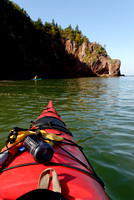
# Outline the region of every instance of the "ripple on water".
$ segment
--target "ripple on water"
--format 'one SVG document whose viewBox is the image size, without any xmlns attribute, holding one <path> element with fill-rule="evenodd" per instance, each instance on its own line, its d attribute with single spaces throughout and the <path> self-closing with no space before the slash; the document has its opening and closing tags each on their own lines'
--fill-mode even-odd
<svg viewBox="0 0 134 200">
<path fill-rule="evenodd" d="M 122 77 L 120 78 L 88 78 L 55 80 L 44 80 L 39 82 L 25 81 L 0 82 L 0 146 L 3 146 L 9 131 L 14 127 L 18 126 L 26 128 L 30 126 L 30 121 L 36 119 L 46 106 L 49 100 L 52 100 L 58 112 L 62 117 L 70 131 L 72 132 L 77 143 L 83 147 L 86 155 L 98 174 L 105 183 L 106 191 L 112 200 L 120 200 L 133 199 L 134 195 L 134 191 L 133 187 L 134 183 L 134 142 L 133 144 L 134 138 L 134 95 L 133 91 L 134 85 L 134 77 Z"/>
</svg>

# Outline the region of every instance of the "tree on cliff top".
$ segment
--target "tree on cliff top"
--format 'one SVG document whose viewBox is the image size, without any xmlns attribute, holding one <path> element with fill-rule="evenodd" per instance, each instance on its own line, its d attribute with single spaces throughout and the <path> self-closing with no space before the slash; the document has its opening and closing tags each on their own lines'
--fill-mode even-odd
<svg viewBox="0 0 134 200">
<path fill-rule="evenodd" d="M 37 71 L 55 77 L 56 72 L 62 72 L 62 75 L 65 69 L 68 70 L 68 74 L 70 74 L 70 70 L 75 70 L 73 73 L 78 73 L 81 77 L 81 71 L 76 70 L 78 63 L 75 56 L 66 52 L 63 40 L 71 40 L 75 42 L 78 48 L 83 42 L 90 43 L 87 37 L 83 35 L 79 29 L 78 24 L 74 30 L 70 24 L 66 29 L 62 29 L 53 19 L 51 23 L 47 22 L 43 23 L 39 17 L 37 21 L 32 21 L 24 9 L 18 6 L 12 2 L 8 0 L 0 0 L 0 20 L 2 32 L 2 36 L 0 38 L 2 46 L 1 61 L 8 67 L 13 65 L 13 68 L 10 67 L 7 71 L 5 67 L 5 73 L 2 73 L 2 80 L 4 75 L 6 79 L 15 78 L 21 79 L 24 78 L 30 78 L 31 73 L 38 74 Z M 96 59 L 96 55 L 104 53 L 104 49 L 96 44 L 97 45 L 93 45 L 94 56 Z M 84 66 L 85 68 L 85 62 L 89 60 L 89 56 L 92 60 L 93 56 L 92 52 L 89 52 L 89 45 L 88 43 L 87 48 Z M 67 75 L 65 72 L 64 76 Z M 60 75 L 57 76 L 61 77 Z"/>
</svg>

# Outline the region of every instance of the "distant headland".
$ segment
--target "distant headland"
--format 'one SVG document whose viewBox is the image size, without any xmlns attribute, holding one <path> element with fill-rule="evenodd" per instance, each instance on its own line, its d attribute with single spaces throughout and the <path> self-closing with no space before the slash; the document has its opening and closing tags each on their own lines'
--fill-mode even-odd
<svg viewBox="0 0 134 200">
<path fill-rule="evenodd" d="M 47 23 L 46 21 L 44 25 L 39 17 L 37 21 L 32 21 L 26 12 L 22 7 L 22 9 L 16 4 L 8 0 L 0 0 L 0 14 L 1 34 L 0 39 L 1 47 L 1 51 L 0 56 L 2 65 L 0 76 L 0 80 L 15 80 L 30 79 L 34 77 L 35 75 L 40 76 L 43 78 L 65 78 L 86 77 L 117 76 L 121 76 L 120 69 L 121 61 L 117 59 L 111 59 L 102 45 L 95 43 L 97 42 L 91 43 L 87 37 L 83 35 L 78 26 L 76 26 L 74 30 L 70 25 L 64 29 L 52 20 L 52 23 Z"/>
</svg>

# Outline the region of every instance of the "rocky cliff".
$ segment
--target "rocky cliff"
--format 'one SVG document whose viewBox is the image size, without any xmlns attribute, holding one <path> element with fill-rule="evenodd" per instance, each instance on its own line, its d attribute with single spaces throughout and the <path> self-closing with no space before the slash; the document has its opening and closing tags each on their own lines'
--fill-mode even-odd
<svg viewBox="0 0 134 200">
<path fill-rule="evenodd" d="M 83 42 L 81 46 L 79 48 L 78 45 L 76 43 L 70 40 L 66 40 L 65 43 L 65 48 L 68 53 L 73 55 L 79 60 L 81 64 L 85 64 L 89 71 L 90 71 L 91 75 L 102 76 L 119 76 L 121 75 L 120 70 L 121 61 L 117 59 L 111 59 L 107 54 L 105 50 L 101 45 L 94 43 L 89 43 L 91 42 L 85 43 Z M 80 66 L 79 67 L 80 69 Z"/>
<path fill-rule="evenodd" d="M 61 27 L 56 24 L 52 23 L 46 23 L 43 25 L 40 20 L 33 22 L 25 11 L 18 6 L 19 5 L 14 4 L 8 0 L 0 0 L 0 20 L 1 32 L 0 39 L 1 47 L 0 59 L 2 64 L 0 76 L 0 79 L 29 79 L 36 75 L 40 76 L 39 75 L 43 78 L 65 78 L 78 77 L 101 76 L 120 76 L 120 64 L 121 64 L 119 60 L 112 60 L 108 55 L 105 49 L 100 45 L 96 43 L 92 43 L 84 36 L 83 38 L 81 31 L 79 31 L 78 26 L 74 31 L 70 26 L 66 29 L 62 31 Z"/>
</svg>

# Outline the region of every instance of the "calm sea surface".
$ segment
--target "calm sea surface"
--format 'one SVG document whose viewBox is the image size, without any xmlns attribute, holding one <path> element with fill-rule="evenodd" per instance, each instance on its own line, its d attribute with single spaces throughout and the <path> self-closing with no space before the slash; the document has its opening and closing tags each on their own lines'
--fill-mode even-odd
<svg viewBox="0 0 134 200">
<path fill-rule="evenodd" d="M 52 100 L 57 111 L 65 122 L 70 131 L 72 132 L 77 143 L 84 147 L 84 151 L 89 160 L 99 176 L 101 177 L 105 184 L 106 191 L 110 198 L 114 200 L 134 200 L 134 76 L 129 77 L 111 78 L 91 78 L 65 79 L 61 80 L 59 79 L 35 81 L 0 81 L 0 148 L 1 148 L 5 145 L 5 141 L 9 131 L 14 127 L 17 126 L 24 128 L 29 128 L 31 120 L 35 120 L 47 105 L 50 99 Z"/>
</svg>

